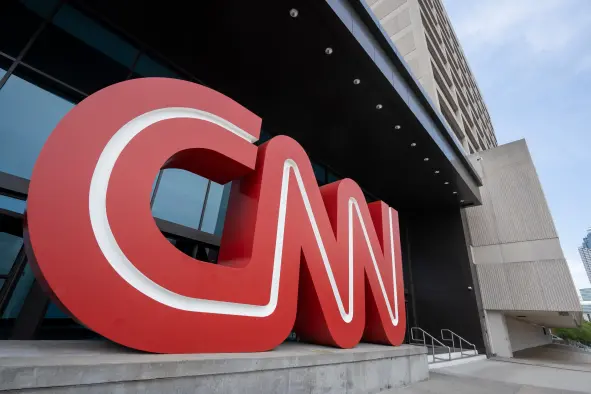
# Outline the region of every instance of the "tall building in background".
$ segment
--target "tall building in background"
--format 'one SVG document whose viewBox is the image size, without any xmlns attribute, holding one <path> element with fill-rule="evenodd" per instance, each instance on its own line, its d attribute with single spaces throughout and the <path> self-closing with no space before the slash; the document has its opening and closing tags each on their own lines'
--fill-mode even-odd
<svg viewBox="0 0 591 394">
<path fill-rule="evenodd" d="M 583 301 L 591 301 L 591 288 L 584 288 L 579 290 L 580 292 L 581 297 Z"/>
<path fill-rule="evenodd" d="M 587 237 L 583 238 L 583 242 L 579 249 L 580 255 L 588 277 L 591 283 L 591 227 L 587 231 Z M 581 295 L 583 295 L 582 292 L 581 290 Z"/>
<path fill-rule="evenodd" d="M 498 146 L 490 116 L 485 105 L 479 89 L 455 34 L 441 0 L 366 0 L 380 22 L 382 27 L 393 42 L 433 103 L 439 110 L 468 154 Z"/>
<path fill-rule="evenodd" d="M 406 62 L 409 69 L 430 101 L 470 159 L 483 181 L 481 188 L 482 204 L 463 208 L 466 235 L 471 255 L 471 272 L 476 283 L 483 334 L 487 338 L 489 354 L 510 357 L 517 351 L 550 343 L 551 339 L 545 327 L 562 327 L 579 325 L 582 318 L 581 307 L 537 173 L 525 140 L 516 141 L 498 146 L 491 120 L 483 99 L 441 0 L 366 0 L 382 30 Z M 432 331 L 430 326 L 426 325 L 427 331 Z"/>
</svg>

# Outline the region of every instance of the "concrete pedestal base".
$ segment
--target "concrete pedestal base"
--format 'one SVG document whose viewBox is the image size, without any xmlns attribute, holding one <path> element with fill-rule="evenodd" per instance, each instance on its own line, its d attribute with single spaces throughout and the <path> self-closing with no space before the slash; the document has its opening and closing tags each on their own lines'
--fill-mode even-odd
<svg viewBox="0 0 591 394">
<path fill-rule="evenodd" d="M 420 347 L 406 345 L 395 347 L 361 344 L 354 349 L 344 350 L 298 343 L 287 343 L 272 351 L 261 353 L 173 355 L 160 355 L 140 353 L 101 341 L 0 341 L 0 390 L 13 390 L 20 393 L 233 393 L 376 393 L 396 387 L 408 385 L 428 378 L 428 368 L 426 350 Z"/>
</svg>

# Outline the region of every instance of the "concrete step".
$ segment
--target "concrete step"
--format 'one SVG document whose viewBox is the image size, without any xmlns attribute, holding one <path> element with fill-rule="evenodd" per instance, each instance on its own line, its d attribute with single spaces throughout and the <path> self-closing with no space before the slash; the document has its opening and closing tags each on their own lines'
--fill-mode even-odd
<svg viewBox="0 0 591 394">
<path fill-rule="evenodd" d="M 447 351 L 443 352 L 435 352 L 435 358 L 432 353 L 432 349 L 427 348 L 428 360 L 429 363 L 437 363 L 446 362 L 463 358 L 477 356 L 478 352 L 471 350 L 465 350 L 462 352 L 458 352 L 460 351 L 448 353 Z M 451 360 L 448 360 L 449 355 L 451 356 Z M 442 361 L 443 358 L 446 361 Z"/>
</svg>

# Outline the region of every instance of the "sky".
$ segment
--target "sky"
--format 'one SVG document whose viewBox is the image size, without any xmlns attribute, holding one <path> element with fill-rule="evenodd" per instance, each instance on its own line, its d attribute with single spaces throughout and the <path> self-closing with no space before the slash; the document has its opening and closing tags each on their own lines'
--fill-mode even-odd
<svg viewBox="0 0 591 394">
<path fill-rule="evenodd" d="M 578 250 L 587 228 L 591 227 L 591 0 L 443 0 L 453 26 L 489 111 L 499 144 L 525 138 L 532 156 L 560 238 L 563 250 L 577 288 L 590 287 Z"/>
</svg>

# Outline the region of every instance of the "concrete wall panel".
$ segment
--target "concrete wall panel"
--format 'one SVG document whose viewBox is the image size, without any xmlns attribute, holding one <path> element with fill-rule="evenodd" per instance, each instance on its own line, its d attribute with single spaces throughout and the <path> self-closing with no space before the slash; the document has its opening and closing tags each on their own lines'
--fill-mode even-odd
<svg viewBox="0 0 591 394">
<path fill-rule="evenodd" d="M 493 310 L 520 311 L 563 311 L 574 312 L 579 310 L 579 303 L 565 259 L 558 260 L 546 260 L 505 264 L 480 264 L 476 266 L 480 285 L 484 308 Z"/>
<path fill-rule="evenodd" d="M 488 310 L 521 311 L 578 312 L 580 308 L 576 291 L 564 257 L 550 211 L 525 141 L 520 140 L 478 154 L 484 186 L 480 189 L 483 200 L 482 206 L 467 208 L 466 213 L 473 259 L 480 284 L 483 308 Z"/>
<path fill-rule="evenodd" d="M 505 317 L 502 312 L 494 311 L 486 311 L 486 319 L 489 339 L 491 343 L 491 354 L 502 357 L 512 357 L 511 343 L 510 343 L 508 330 Z"/>
<path fill-rule="evenodd" d="M 528 348 L 545 345 L 552 342 L 550 333 L 545 333 L 542 327 L 512 318 L 507 316 L 505 320 L 507 327 L 512 351 L 514 352 Z"/>
</svg>

